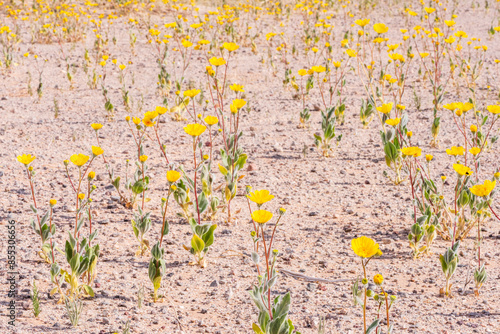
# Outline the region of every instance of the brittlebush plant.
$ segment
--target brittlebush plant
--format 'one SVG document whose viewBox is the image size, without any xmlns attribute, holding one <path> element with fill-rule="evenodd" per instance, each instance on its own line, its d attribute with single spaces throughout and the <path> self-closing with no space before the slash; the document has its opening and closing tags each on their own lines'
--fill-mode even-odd
<svg viewBox="0 0 500 334">
<path fill-rule="evenodd" d="M 198 123 L 192 123 L 184 127 L 184 131 L 192 137 L 193 165 L 194 174 L 192 180 L 180 166 L 183 176 L 174 193 L 177 201 L 181 198 L 188 199 L 187 196 L 191 191 L 194 195 L 194 203 L 191 198 L 190 202 L 186 203 L 187 207 L 185 210 L 191 228 L 193 233 L 190 246 L 183 245 L 183 247 L 193 255 L 196 260 L 191 264 L 197 264 L 204 268 L 208 262 L 206 257 L 210 247 L 214 241 L 214 232 L 218 225 L 210 223 L 202 224 L 202 215 L 208 208 L 210 204 L 205 190 L 198 194 L 198 171 L 202 170 L 204 164 L 210 164 L 208 155 L 204 155 L 202 151 L 203 147 L 200 136 L 208 129 L 205 125 Z M 194 214 L 190 214 L 187 209 L 190 205 L 194 206 Z M 197 156 L 201 156 L 203 159 L 197 159 Z"/>
<path fill-rule="evenodd" d="M 31 164 L 37 158 L 29 154 L 18 155 L 17 160 L 24 166 L 28 181 L 32 203 L 30 207 L 33 212 L 36 216 L 36 222 L 32 218 L 30 225 L 35 233 L 40 237 L 41 243 L 41 250 L 37 253 L 42 259 L 49 263 L 55 263 L 54 245 L 53 238 L 56 232 L 56 228 L 55 224 L 52 224 L 52 215 L 53 211 L 52 208 L 56 205 L 57 201 L 55 199 L 51 199 L 49 205 L 49 210 L 41 218 L 36 198 L 36 172 L 34 168 Z"/>
<path fill-rule="evenodd" d="M 206 66 L 206 71 L 209 88 L 210 99 L 218 118 L 219 131 L 222 137 L 222 144 L 220 149 L 221 161 L 219 165 L 219 170 L 224 178 L 225 184 L 222 188 L 222 197 L 221 195 L 223 210 L 227 209 L 227 221 L 232 222 L 231 207 L 231 203 L 236 195 L 238 188 L 238 182 L 245 176 L 239 174 L 246 163 L 247 157 L 240 145 L 240 141 L 243 134 L 239 128 L 240 124 L 240 117 L 246 105 L 248 110 L 247 101 L 243 100 L 244 86 L 237 84 L 233 84 L 229 86 L 230 90 L 234 93 L 235 97 L 228 106 L 225 100 L 227 89 L 226 79 L 232 54 L 239 48 L 239 44 L 225 42 L 222 46 L 221 54 L 224 57 L 213 57 L 209 59 L 210 66 Z M 227 52 L 227 56 L 223 55 Z"/>
<path fill-rule="evenodd" d="M 253 229 L 251 235 L 253 243 L 253 250 L 251 258 L 256 267 L 258 275 L 258 283 L 254 285 L 250 293 L 251 297 L 259 312 L 258 317 L 258 323 L 252 323 L 252 330 L 257 334 L 299 333 L 294 331 L 295 328 L 292 322 L 288 317 L 291 301 L 290 293 L 272 298 L 271 292 L 277 281 L 279 275 L 277 270 L 278 250 L 272 248 L 277 228 L 280 226 L 280 221 L 286 211 L 283 207 L 278 210 L 278 217 L 273 227 L 269 229 L 271 237 L 266 244 L 266 231 L 269 227 L 268 223 L 273 218 L 273 214 L 269 211 L 262 209 L 262 205 L 268 202 L 275 197 L 266 190 L 258 190 L 251 193 L 251 187 L 247 186 L 246 190 Z M 250 200 L 257 204 L 257 210 L 251 210 Z M 261 255 L 263 252 L 264 257 L 261 262 Z"/>
<path fill-rule="evenodd" d="M 384 279 L 382 275 L 378 274 L 374 276 L 373 281 L 378 288 L 380 288 L 380 293 L 376 293 L 369 289 L 369 281 L 367 271 L 367 266 L 371 259 L 381 256 L 382 254 L 378 244 L 372 239 L 364 236 L 351 240 L 351 247 L 355 254 L 360 257 L 363 271 L 363 277 L 361 280 L 357 279 L 352 286 L 352 292 L 355 306 L 360 304 L 363 309 L 363 333 L 383 333 L 380 323 L 381 322 L 380 313 L 381 308 L 385 306 L 387 334 L 392 333 L 393 329 L 393 325 L 390 320 L 390 311 L 396 299 L 395 295 L 388 296 L 383 287 L 383 283 Z M 367 304 L 368 298 L 373 299 L 377 305 L 377 317 L 368 326 L 367 317 Z"/>
</svg>

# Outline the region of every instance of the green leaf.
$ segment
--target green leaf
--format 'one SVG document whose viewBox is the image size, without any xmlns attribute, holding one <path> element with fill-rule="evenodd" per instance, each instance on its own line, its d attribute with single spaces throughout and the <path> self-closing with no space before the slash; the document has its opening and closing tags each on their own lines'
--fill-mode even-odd
<svg viewBox="0 0 500 334">
<path fill-rule="evenodd" d="M 191 245 L 194 250 L 196 253 L 200 253 L 205 248 L 205 244 L 203 240 L 195 234 L 194 234 L 191 241 Z"/>
<path fill-rule="evenodd" d="M 377 320 L 373 321 L 371 325 L 367 328 L 366 333 L 366 334 L 370 334 L 372 332 L 379 326 L 380 320 L 381 319 L 375 319 Z"/>
<path fill-rule="evenodd" d="M 83 290 L 84 289 L 86 293 L 92 297 L 94 297 L 94 295 L 95 295 L 93 290 L 91 286 L 87 285 L 82 285 Z"/>
<path fill-rule="evenodd" d="M 281 300 L 276 307 L 276 309 L 274 313 L 274 317 L 279 317 L 283 315 L 285 315 L 289 312 L 289 308 L 291 300 L 290 293 L 288 292 Z"/>
<path fill-rule="evenodd" d="M 225 176 L 226 176 L 228 172 L 226 168 L 220 164 L 219 165 L 219 169 L 221 173 Z"/>
<path fill-rule="evenodd" d="M 208 206 L 209 203 L 205 194 L 205 193 L 202 192 L 198 198 L 198 207 L 200 214 L 204 212 Z"/>
<path fill-rule="evenodd" d="M 75 254 L 71 259 L 69 262 L 72 272 L 76 272 L 79 267 L 80 263 L 80 256 L 79 254 Z"/>
<path fill-rule="evenodd" d="M 252 326 L 253 331 L 257 334 L 265 334 L 256 323 L 253 323 Z"/>
<path fill-rule="evenodd" d="M 217 228 L 217 224 L 213 224 L 208 230 L 204 235 L 203 233 L 202 240 L 204 241 L 205 245 L 205 247 L 209 247 L 213 244 L 214 240 L 214 236 L 213 234 L 216 228 Z"/>
</svg>

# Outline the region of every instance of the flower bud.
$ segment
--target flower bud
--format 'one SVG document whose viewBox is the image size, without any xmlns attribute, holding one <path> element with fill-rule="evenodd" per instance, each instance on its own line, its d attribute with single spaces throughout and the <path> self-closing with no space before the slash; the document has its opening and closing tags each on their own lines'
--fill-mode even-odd
<svg viewBox="0 0 500 334">
<path fill-rule="evenodd" d="M 383 276 L 381 274 L 377 274 L 376 276 L 375 274 L 373 281 L 374 279 L 374 283 L 378 286 L 382 285 L 382 284 L 384 280 Z"/>
<path fill-rule="evenodd" d="M 51 199 L 49 202 L 51 207 L 55 206 L 57 204 L 57 200 L 55 199 Z"/>
<path fill-rule="evenodd" d="M 477 132 L 477 126 L 475 125 L 471 125 L 470 127 L 470 131 L 474 133 Z"/>
</svg>

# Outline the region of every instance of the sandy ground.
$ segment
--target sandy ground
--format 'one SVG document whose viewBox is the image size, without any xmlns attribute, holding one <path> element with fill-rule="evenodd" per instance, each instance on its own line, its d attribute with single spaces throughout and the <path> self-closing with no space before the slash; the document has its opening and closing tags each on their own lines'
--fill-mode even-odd
<svg viewBox="0 0 500 334">
<path fill-rule="evenodd" d="M 78 329 L 71 329 L 63 307 L 47 296 L 51 286 L 48 266 L 37 257 L 38 241 L 30 227 L 30 196 L 21 166 L 14 157 L 27 152 L 37 156 L 34 166 L 38 172 L 38 194 L 40 204 L 56 197 L 55 221 L 60 244 L 72 225 L 72 194 L 66 180 L 62 161 L 77 152 L 86 152 L 96 142 L 90 123 L 99 122 L 105 125 L 100 132 L 101 144 L 117 173 L 123 173 L 126 159 L 134 157 L 134 143 L 127 129 L 116 71 L 107 80 L 111 99 L 117 107 L 116 121 L 107 120 L 100 91 L 89 89 L 81 66 L 76 68 L 74 89 L 69 90 L 56 45 L 21 43 L 14 70 L 2 74 L 0 84 L 0 210 L 1 240 L 6 240 L 8 219 L 17 221 L 19 289 L 16 333 L 106 333 L 120 330 L 124 321 L 131 320 L 132 333 L 250 333 L 251 323 L 256 321 L 257 313 L 248 293 L 257 275 L 248 257 L 252 247 L 246 201 L 241 195 L 235 198 L 236 222 L 232 225 L 224 224 L 222 215 L 217 218 L 219 225 L 206 269 L 188 265 L 192 259 L 181 245 L 189 242 L 191 233 L 186 221 L 169 212 L 171 231 L 166 240 L 167 273 L 160 291 L 169 297 L 156 304 L 147 297 L 141 310 L 137 306 L 137 292 L 143 284 L 150 293 L 151 286 L 147 275 L 148 259 L 134 256 L 137 245 L 130 223 L 132 212 L 118 204 L 106 176 L 103 162 L 100 158 L 93 168 L 100 176 L 94 198 L 95 219 L 102 251 L 94 299 L 85 300 L 84 311 Z M 468 238 L 462 245 L 463 256 L 454 277 L 453 298 L 445 299 L 438 295 L 445 282 L 437 258 L 449 244 L 437 238 L 429 257 L 413 261 L 407 241 L 411 206 L 408 183 L 396 187 L 381 175 L 385 166 L 376 118 L 368 129 L 362 130 L 358 115 L 360 100 L 366 97 L 354 72 L 348 73 L 345 100 L 347 107 L 345 124 L 337 129 L 345 136 L 333 158 L 325 159 L 312 149 L 313 133 L 320 130 L 320 112 L 313 112 L 311 129 L 296 128 L 301 104 L 283 89 L 281 63 L 277 78 L 248 47 L 241 47 L 232 61 L 228 81 L 244 84 L 251 111 L 242 117 L 243 148 L 249 155 L 249 170 L 242 182 L 258 189 L 269 189 L 276 197 L 270 208 L 286 207 L 288 211 L 282 228 L 278 232 L 275 245 L 281 252 L 279 264 L 281 268 L 311 276 L 332 279 L 357 277 L 361 269 L 359 260 L 350 249 L 350 240 L 361 235 L 370 236 L 380 243 L 384 255 L 369 264 L 369 274 L 383 273 L 388 290 L 399 297 L 392 314 L 397 333 L 500 333 L 498 280 L 500 276 L 499 256 L 500 232 L 498 221 L 491 220 L 484 228 L 483 254 L 489 278 L 479 298 L 474 296 L 470 285 L 461 293 L 467 275 L 474 267 L 474 238 Z M 362 329 L 362 308 L 352 306 L 350 283 L 328 284 L 307 283 L 282 275 L 273 292 L 280 294 L 289 291 L 292 296 L 291 318 L 302 333 L 316 333 L 320 316 L 326 319 L 326 333 L 359 333 Z M 449 115 L 445 115 L 441 129 L 442 149 L 429 147 L 432 110 L 428 84 L 410 81 L 404 102 L 408 107 L 415 143 L 434 156 L 433 173 L 452 176 L 451 161 L 442 148 L 461 143 Z M 110 54 L 122 62 L 134 60 L 128 69 L 136 74 L 130 89 L 134 102 L 143 97 L 145 111 L 162 103 L 155 93 L 157 70 L 153 55 L 143 36 L 138 38 L 135 57 L 131 54 L 125 25 L 116 25 L 118 43 L 109 47 Z M 472 36 L 481 37 L 490 48 L 481 82 L 499 82 L 492 58 L 500 53 L 498 35 L 488 41 L 487 29 L 499 16 L 492 10 L 472 9 L 465 0 L 456 24 Z M 156 240 L 160 227 L 159 201 L 166 191 L 166 167 L 154 142 L 148 142 L 144 148 L 149 156 L 153 186 L 147 209 L 152 210 L 154 223 L 148 237 Z M 161 126 L 170 160 L 191 168 L 189 157 L 191 140 L 182 129 L 183 123 L 168 121 Z M 44 93 L 41 100 L 26 93 L 27 63 L 20 56 L 28 50 L 48 58 L 44 71 Z M 34 278 L 40 287 L 42 313 L 37 320 L 32 315 L 29 288 Z M 7 326 L 7 285 L 0 286 L 0 332 L 9 333 L 13 330 Z M 204 59 L 194 57 L 187 76 L 195 82 L 203 82 Z M 369 16 L 396 28 L 402 19 L 380 8 Z M 82 65 L 84 45 L 66 45 L 73 63 Z M 485 160 L 483 170 L 489 173 L 500 163 L 496 146 Z M 423 96 L 422 112 L 415 111 L 411 93 L 412 86 Z M 493 93 L 481 89 L 479 93 L 481 104 L 495 103 Z M 452 88 L 444 100 L 451 102 L 460 99 Z M 298 56 L 292 63 L 294 70 L 307 66 Z M 0 262 L 6 262 L 6 244 L 1 241 Z M 306 102 L 311 108 L 320 101 L 316 93 Z M 60 114 L 54 119 L 54 98 L 59 102 Z M 1 280 L 5 281 L 7 267 L 1 266 Z M 292 37 L 294 19 L 285 31 Z M 267 19 L 261 24 L 276 25 L 275 21 Z"/>
</svg>

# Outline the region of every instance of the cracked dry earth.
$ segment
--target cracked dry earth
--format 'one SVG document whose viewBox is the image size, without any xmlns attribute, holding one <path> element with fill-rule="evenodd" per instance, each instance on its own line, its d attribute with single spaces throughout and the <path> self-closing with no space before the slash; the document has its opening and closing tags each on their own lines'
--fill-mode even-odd
<svg viewBox="0 0 500 334">
<path fill-rule="evenodd" d="M 124 173 L 125 160 L 134 156 L 134 144 L 125 122 L 126 111 L 117 104 L 116 121 L 107 121 L 101 95 L 87 88 L 85 74 L 77 67 L 75 88 L 70 91 L 60 68 L 55 44 L 36 45 L 37 52 L 47 57 L 44 95 L 39 103 L 26 93 L 26 68 L 22 63 L 10 72 L 2 74 L 0 85 L 0 238 L 5 241 L 7 220 L 14 219 L 17 223 L 19 279 L 18 314 L 15 333 L 105 333 L 118 331 L 128 319 L 133 333 L 249 333 L 257 313 L 248 293 L 257 276 L 249 257 L 252 247 L 251 226 L 242 187 L 235 201 L 236 221 L 229 226 L 220 214 L 207 269 L 189 265 L 191 257 L 181 246 L 189 242 L 191 233 L 186 221 L 169 212 L 170 233 L 166 238 L 167 273 L 160 292 L 167 297 L 154 304 L 147 295 L 142 309 L 137 307 L 138 290 L 144 284 L 148 294 L 151 288 L 147 273 L 148 257 L 135 257 L 137 245 L 131 226 L 132 211 L 119 204 L 115 193 L 107 178 L 101 158 L 93 167 L 98 175 L 94 199 L 95 221 L 102 253 L 99 263 L 94 298 L 85 300 L 79 327 L 73 330 L 67 319 L 64 308 L 47 294 L 51 288 L 49 269 L 36 255 L 39 242 L 30 228 L 30 194 L 20 165 L 15 159 L 18 154 L 31 153 L 37 157 L 34 164 L 38 174 L 38 197 L 42 204 L 53 198 L 59 200 L 54 213 L 59 245 L 73 224 L 72 200 L 62 161 L 77 152 L 85 152 L 96 142 L 90 123 L 99 122 L 104 125 L 100 132 L 101 144 L 117 174 Z M 241 47 L 232 62 L 228 81 L 244 84 L 251 111 L 242 117 L 243 138 L 241 144 L 249 158 L 242 183 L 269 190 L 276 196 L 270 208 L 284 207 L 288 210 L 274 245 L 280 250 L 279 267 L 309 276 L 329 279 L 354 278 L 360 274 L 360 262 L 349 247 L 351 239 L 365 234 L 380 243 L 383 255 L 369 264 L 369 274 L 383 273 L 389 293 L 399 296 L 392 315 L 397 333 L 499 333 L 500 224 L 492 220 L 484 226 L 483 254 L 489 278 L 481 295 L 475 298 L 470 285 L 464 287 L 467 275 L 474 267 L 474 238 L 470 237 L 463 242 L 461 261 L 454 277 L 453 298 L 446 299 L 438 296 L 444 281 L 438 259 L 449 243 L 437 238 L 430 256 L 413 261 L 407 241 L 411 206 L 409 184 L 394 186 L 381 174 L 386 167 L 376 119 L 366 131 L 361 128 L 358 113 L 364 93 L 354 71 L 347 75 L 345 124 L 338 128 L 344 139 L 332 158 L 322 158 L 312 146 L 314 132 L 320 130 L 320 111 L 313 111 L 311 129 L 296 128 L 301 103 L 282 87 L 280 73 L 276 76 L 246 47 Z M 282 294 L 289 291 L 292 297 L 290 317 L 303 334 L 316 333 L 320 317 L 325 317 L 326 333 L 359 333 L 362 329 L 362 309 L 353 305 L 349 283 L 332 284 L 305 282 L 281 274 L 273 293 Z M 429 131 L 432 115 L 429 86 L 410 80 L 407 84 L 423 95 L 423 111 L 416 112 L 409 92 L 406 97 L 414 143 L 435 157 L 433 173 L 452 176 L 451 161 L 443 150 L 429 147 Z M 136 56 L 130 69 L 136 72 L 132 93 L 136 100 L 143 96 L 145 111 L 160 104 L 161 100 L 155 93 L 156 65 L 144 39 L 138 39 Z M 145 146 L 152 178 L 151 202 L 147 203 L 154 222 L 149 237 L 155 239 L 160 227 L 159 201 L 166 191 L 166 167 L 154 142 L 147 142 Z M 191 140 L 181 128 L 185 124 L 168 120 L 161 127 L 171 161 L 190 169 Z M 493 19 L 494 14 L 461 9 L 457 24 L 486 39 L 489 25 L 480 15 Z M 441 130 L 442 148 L 461 143 L 449 115 L 444 115 Z M 126 30 L 118 24 L 118 43 L 109 51 L 121 59 L 132 60 Z M 29 289 L 34 278 L 40 290 L 42 312 L 36 320 L 32 315 Z M 6 323 L 7 286 L 0 285 L 0 333 L 11 333 Z M 188 78 L 202 81 L 205 61 L 201 58 L 193 61 Z M 484 159 L 484 170 L 492 170 L 499 165 L 498 146 Z M 379 8 L 372 16 L 395 27 L 399 25 Z M 77 43 L 70 53 L 76 63 L 83 54 L 85 46 Z M 489 44 L 491 54 L 500 54 L 500 45 L 497 39 Z M 120 89 L 110 88 L 111 100 L 120 101 Z M 319 96 L 314 94 L 307 102 L 312 110 L 319 102 Z M 2 240 L 0 257 L 2 264 L 6 261 L 6 245 Z M 60 115 L 54 119 L 53 100 L 59 101 Z M 292 68 L 303 68 L 303 59 L 292 59 Z M 445 100 L 454 101 L 460 97 L 451 89 Z M 479 96 L 494 104 L 487 91 L 479 91 Z M 110 87 L 121 87 L 115 75 L 110 78 Z M 498 81 L 491 68 L 484 76 Z M 0 279 L 5 282 L 6 268 L 2 265 Z M 30 47 L 21 42 L 21 51 Z"/>
</svg>

